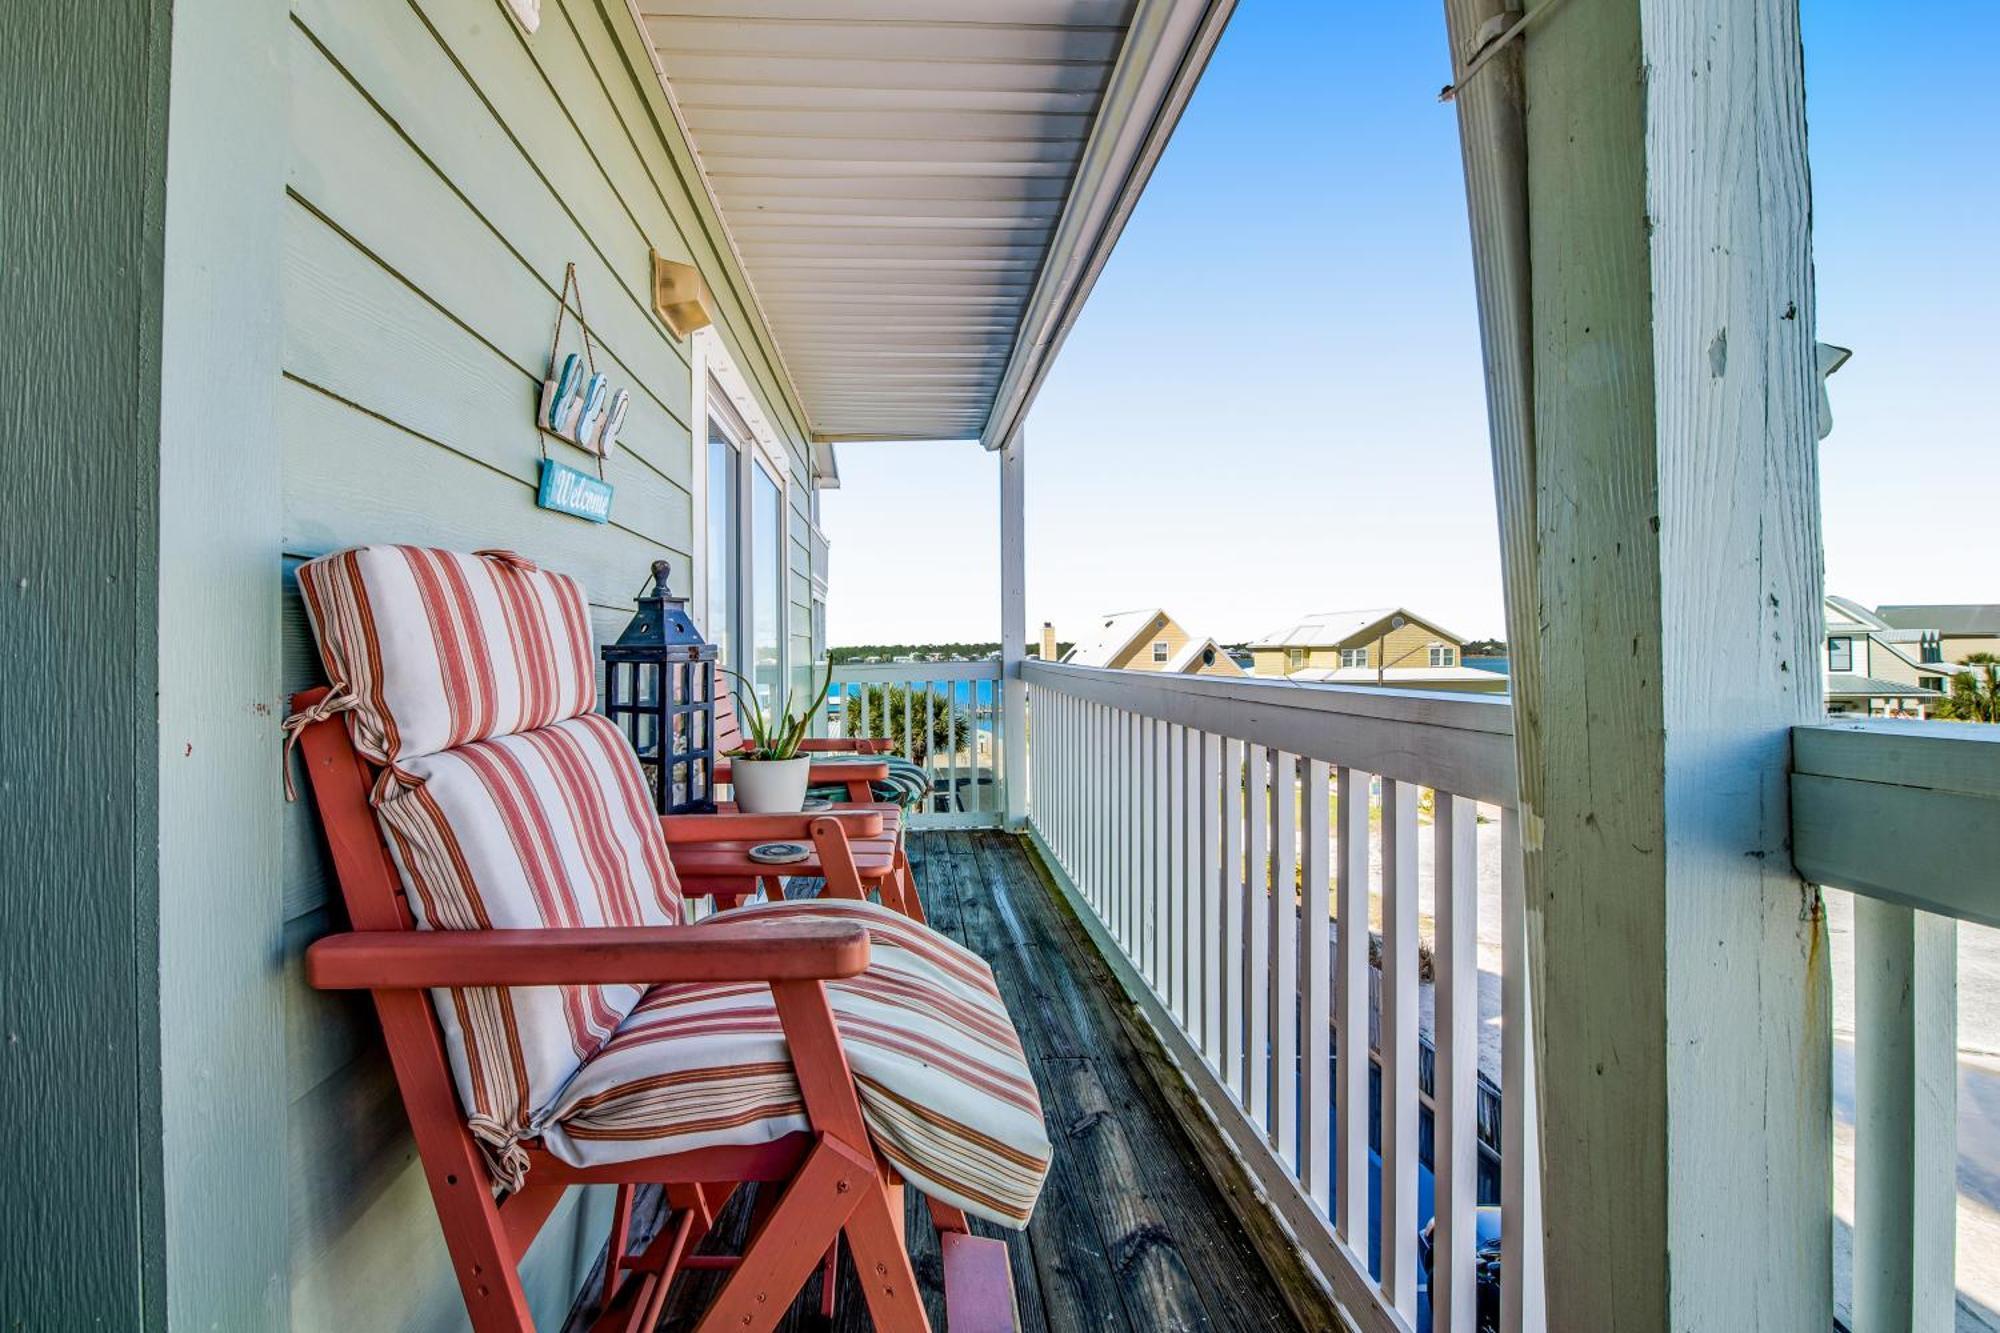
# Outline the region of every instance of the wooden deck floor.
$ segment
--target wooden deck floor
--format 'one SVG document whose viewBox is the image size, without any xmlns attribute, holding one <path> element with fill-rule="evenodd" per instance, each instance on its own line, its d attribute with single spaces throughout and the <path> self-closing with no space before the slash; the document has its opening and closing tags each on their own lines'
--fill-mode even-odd
<svg viewBox="0 0 2000 1333">
<path fill-rule="evenodd" d="M 974 1225 L 1009 1242 L 1020 1327 L 1028 1333 L 1080 1330 L 1289 1330 L 1303 1327 L 1279 1294 L 1309 1284 L 1301 1271 L 1274 1272 L 1262 1261 L 1154 1078 L 1158 1058 L 1128 1020 L 1122 995 L 1067 911 L 1047 890 L 1031 851 L 1016 837 L 990 831 L 913 834 L 911 854 L 932 923 L 989 960 L 1009 1003 L 1038 1079 L 1055 1148 L 1054 1168 L 1030 1228 L 1016 1235 Z M 919 1196 L 910 1193 L 909 1234 L 934 1327 L 944 1331 L 940 1260 Z M 662 1330 L 690 1329 L 714 1279 L 695 1276 L 677 1289 Z M 849 1271 L 834 1328 L 859 1332 L 870 1325 Z M 813 1328 L 803 1311 L 817 1309 L 817 1278 L 783 1328 Z M 722 1249 L 736 1245 L 747 1207 L 733 1226 L 724 1226 L 715 1240 Z M 1316 1316 L 1310 1326 L 1332 1327 Z"/>
</svg>

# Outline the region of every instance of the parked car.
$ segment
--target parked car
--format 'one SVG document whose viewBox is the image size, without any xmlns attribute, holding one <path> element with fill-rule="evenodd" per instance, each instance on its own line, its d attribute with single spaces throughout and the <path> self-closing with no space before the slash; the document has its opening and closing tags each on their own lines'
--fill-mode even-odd
<svg viewBox="0 0 2000 1333">
<path fill-rule="evenodd" d="M 1481 1333 L 1499 1333 L 1501 1238 L 1501 1210 L 1496 1207 L 1479 1207 L 1476 1212 L 1475 1235 L 1476 1239 L 1475 1268 L 1477 1326 Z M 1425 1323 L 1428 1327 L 1432 1266 L 1436 1221 L 1434 1217 L 1423 1227 L 1419 1237 L 1419 1276 L 1425 1292 Z"/>
</svg>

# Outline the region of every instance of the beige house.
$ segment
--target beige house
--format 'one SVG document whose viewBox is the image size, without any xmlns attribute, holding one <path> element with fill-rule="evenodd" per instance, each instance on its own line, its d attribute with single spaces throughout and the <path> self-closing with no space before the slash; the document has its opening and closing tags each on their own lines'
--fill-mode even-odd
<svg viewBox="0 0 2000 1333">
<path fill-rule="evenodd" d="M 1936 637 L 1940 657 L 1946 663 L 1963 663 L 1972 652 L 2000 653 L 2000 604 L 1933 604 L 1929 605 L 1883 605 L 1876 608 L 1875 615 L 1886 624 L 1898 630 L 1927 631 Z"/>
<path fill-rule="evenodd" d="M 1145 608 L 1106 615 L 1079 639 L 1061 660 L 1072 665 L 1185 674 L 1240 676 L 1246 673 L 1212 637 L 1190 634 L 1161 608 Z M 1043 625 L 1044 656 L 1053 657 L 1055 637 L 1052 625 Z"/>
<path fill-rule="evenodd" d="M 1479 692 L 1504 692 L 1509 684 L 1505 675 L 1465 666 L 1462 661 L 1463 638 L 1404 608 L 1384 607 L 1319 613 L 1281 627 L 1249 644 L 1255 675 L 1288 678 L 1295 681 Z"/>
<path fill-rule="evenodd" d="M 1930 628 L 1896 628 L 1881 616 L 1847 598 L 1829 595 L 1825 596 L 1825 696 L 1829 714 L 1857 714 L 1881 717 L 1927 717 L 1947 690 L 1954 665 L 1944 660 L 1938 633 Z"/>
</svg>

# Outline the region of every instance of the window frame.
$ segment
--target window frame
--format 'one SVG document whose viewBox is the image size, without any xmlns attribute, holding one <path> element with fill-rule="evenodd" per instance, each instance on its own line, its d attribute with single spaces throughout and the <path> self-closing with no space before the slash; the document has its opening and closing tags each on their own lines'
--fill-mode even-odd
<svg viewBox="0 0 2000 1333">
<path fill-rule="evenodd" d="M 1827 669 L 1829 673 L 1854 674 L 1853 657 L 1853 636 L 1848 635 L 1828 636 L 1826 651 Z M 1836 662 L 1836 646 L 1845 656 L 1845 663 Z"/>
<path fill-rule="evenodd" d="M 1167 664 L 1171 659 L 1168 640 L 1164 638 L 1153 640 L 1151 647 L 1151 661 L 1155 664 Z"/>
</svg>

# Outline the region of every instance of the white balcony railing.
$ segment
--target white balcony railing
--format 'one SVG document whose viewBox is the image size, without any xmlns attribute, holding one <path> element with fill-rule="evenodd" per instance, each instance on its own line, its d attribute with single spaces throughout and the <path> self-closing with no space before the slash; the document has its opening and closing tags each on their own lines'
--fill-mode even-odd
<svg viewBox="0 0 2000 1333">
<path fill-rule="evenodd" d="M 2000 925 L 2000 727 L 1942 723 L 1856 722 L 1797 728 L 1794 733 L 1792 852 L 1801 874 L 1828 887 L 1853 891 L 1854 1065 L 1851 1173 L 1839 1159 L 1846 1145 L 1837 1131 L 1837 1213 L 1851 1213 L 1851 1303 L 1836 1307 L 1855 1330 L 1954 1328 L 1957 1287 L 1957 922 Z"/>
<path fill-rule="evenodd" d="M 1093 669 L 1029 662 L 1024 669 L 1029 701 L 1030 829 L 1113 969 L 1148 1014 L 1195 1091 L 1362 1330 L 1413 1330 L 1433 1293 L 1436 1330 L 1475 1328 L 1476 1211 L 1483 1202 L 1501 1207 L 1502 1329 L 1542 1328 L 1540 1239 L 1522 883 L 1510 710 L 1504 700 Z M 1435 1277 L 1418 1269 L 1420 1183 L 1435 1178 Z M 1347 1033 L 1370 1033 L 1370 1008 L 1380 1013 L 1369 1061 L 1337 1061 Z M 1365 923 L 1379 903 L 1379 980 Z M 1482 1032 L 1497 1018 L 1500 1039 L 1481 1070 Z M 1435 979 L 1427 996 L 1419 970 L 1427 946 Z M 1501 1115 L 1493 1078 L 1509 1098 Z"/>
<path fill-rule="evenodd" d="M 935 791 L 927 807 L 912 812 L 912 828 L 996 827 L 1005 816 L 1003 751 L 1011 729 L 1005 714 L 999 660 L 837 665 L 820 734 L 833 737 L 886 738 L 894 743 L 895 752 L 929 770 Z"/>
</svg>

